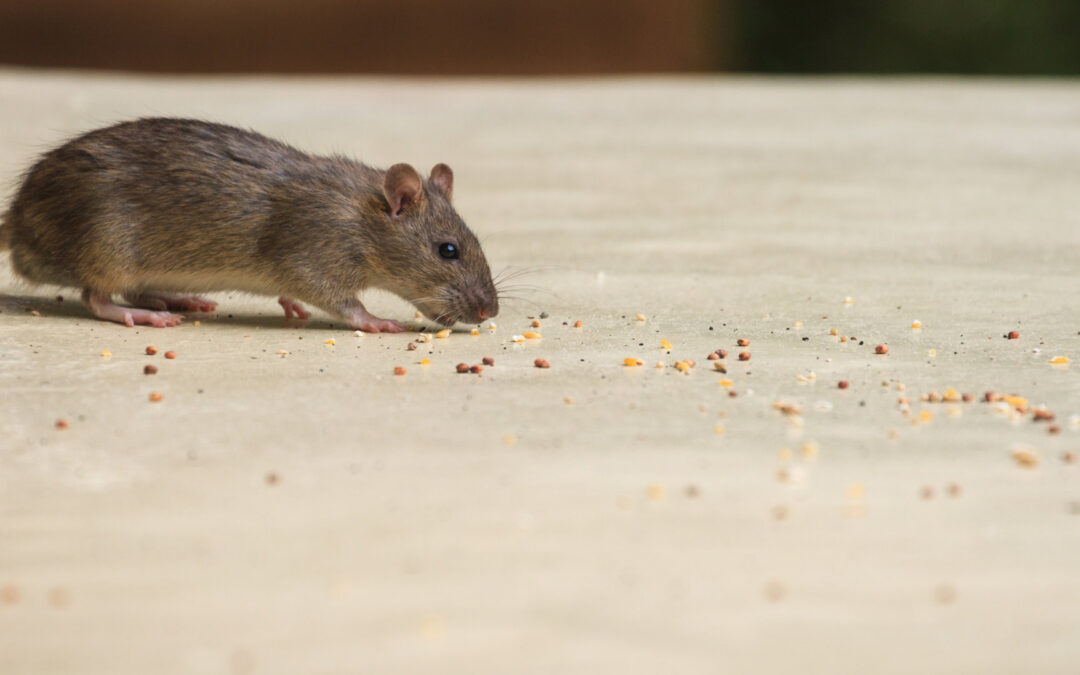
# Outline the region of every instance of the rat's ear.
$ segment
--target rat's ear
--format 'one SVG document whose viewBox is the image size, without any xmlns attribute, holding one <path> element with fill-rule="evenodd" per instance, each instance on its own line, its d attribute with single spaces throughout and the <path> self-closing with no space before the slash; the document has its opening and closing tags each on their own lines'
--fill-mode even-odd
<svg viewBox="0 0 1080 675">
<path fill-rule="evenodd" d="M 394 217 L 400 216 L 404 208 L 417 203 L 421 197 L 422 183 L 420 175 L 410 164 L 400 163 L 390 167 L 386 174 L 383 189 L 383 193 L 389 205 L 389 214 Z"/>
<path fill-rule="evenodd" d="M 429 180 L 443 192 L 449 201 L 452 199 L 453 184 L 453 173 L 449 166 L 443 163 L 438 163 L 432 168 Z"/>
</svg>

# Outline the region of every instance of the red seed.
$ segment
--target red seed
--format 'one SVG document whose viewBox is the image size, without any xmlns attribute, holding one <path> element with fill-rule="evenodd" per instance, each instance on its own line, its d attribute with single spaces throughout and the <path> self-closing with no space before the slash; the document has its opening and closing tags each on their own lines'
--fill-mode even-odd
<svg viewBox="0 0 1080 675">
<path fill-rule="evenodd" d="M 462 363 L 458 363 L 455 370 L 459 373 L 465 373 L 469 372 L 469 368 L 468 364 Z"/>
<path fill-rule="evenodd" d="M 1033 412 L 1033 417 L 1034 421 L 1049 421 L 1055 419 L 1055 414 L 1050 411 L 1042 409 L 1035 409 Z"/>
<path fill-rule="evenodd" d="M 750 342 L 749 340 L 744 338 L 741 338 L 737 340 L 737 345 L 741 347 L 744 347 L 749 346 Z"/>
<path fill-rule="evenodd" d="M 469 369 L 471 373 L 476 374 L 478 374 L 482 372 L 483 368 L 481 365 L 474 365 Z"/>
<path fill-rule="evenodd" d="M 494 366 L 495 363 L 493 357 L 483 357 L 482 362 L 485 366 Z"/>
<path fill-rule="evenodd" d="M 158 373 L 158 368 L 154 365 L 148 364 L 144 366 L 144 371 L 143 371 L 145 375 L 152 375 Z"/>
<path fill-rule="evenodd" d="M 963 402 L 972 402 L 974 399 L 974 395 L 970 393 L 966 393 L 962 394 L 961 398 Z"/>
<path fill-rule="evenodd" d="M 714 353 L 710 353 L 707 357 L 708 360 L 719 360 L 720 356 L 718 354 Z"/>
<path fill-rule="evenodd" d="M 725 359 L 727 355 L 727 351 L 723 349 L 718 349 L 715 353 L 721 359 Z"/>
<path fill-rule="evenodd" d="M 177 355 L 174 351 L 167 351 L 163 356 L 167 359 L 174 359 L 178 356 Z"/>
<path fill-rule="evenodd" d="M 1020 335 L 1017 331 L 1010 331 L 1007 335 L 1007 339 L 1013 340 L 1018 339 Z"/>
<path fill-rule="evenodd" d="M 748 352 L 743 351 L 745 352 L 741 352 L 738 356 L 739 361 L 746 361 L 750 360 L 751 356 L 752 355 Z"/>
<path fill-rule="evenodd" d="M 880 344 L 875 347 L 875 354 L 888 354 L 888 346 Z"/>
<path fill-rule="evenodd" d="M 151 392 L 149 395 L 149 401 L 154 402 L 160 402 L 163 398 L 163 394 L 159 392 Z"/>
<path fill-rule="evenodd" d="M 401 366 L 395 366 L 393 370 L 394 375 L 401 376 L 406 374 L 406 368 Z"/>
<path fill-rule="evenodd" d="M 145 352 L 148 355 L 153 355 L 157 354 L 158 350 L 155 346 L 151 345 L 146 347 Z"/>
<path fill-rule="evenodd" d="M 538 358 L 534 361 L 534 366 L 538 368 L 550 368 L 550 363 L 544 359 Z"/>
<path fill-rule="evenodd" d="M 837 385 L 839 389 L 848 389 L 849 387 L 849 382 L 845 380 L 840 380 Z"/>
<path fill-rule="evenodd" d="M 56 428 L 60 430 L 68 429 L 69 423 L 64 419 L 58 419 L 55 424 Z"/>
</svg>

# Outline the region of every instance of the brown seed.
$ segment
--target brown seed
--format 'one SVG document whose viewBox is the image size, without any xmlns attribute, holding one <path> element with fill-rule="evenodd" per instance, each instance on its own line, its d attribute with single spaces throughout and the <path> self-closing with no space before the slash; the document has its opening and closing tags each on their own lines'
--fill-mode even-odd
<svg viewBox="0 0 1080 675">
<path fill-rule="evenodd" d="M 481 365 L 474 365 L 469 368 L 470 372 L 474 374 L 478 374 L 482 372 L 483 368 Z"/>
<path fill-rule="evenodd" d="M 1000 400 L 1000 395 L 993 391 L 987 391 L 984 395 L 984 401 L 989 403 L 990 402 L 995 402 Z"/>
<path fill-rule="evenodd" d="M 167 359 L 174 359 L 178 356 L 177 355 L 174 351 L 167 351 L 163 356 Z"/>
<path fill-rule="evenodd" d="M 158 350 L 155 346 L 151 345 L 146 347 L 145 352 L 148 355 L 153 355 L 157 354 Z"/>
<path fill-rule="evenodd" d="M 970 393 L 964 393 L 961 398 L 963 402 L 969 403 L 973 401 L 974 399 L 974 395 Z"/>
<path fill-rule="evenodd" d="M 64 297 L 61 295 L 57 295 L 56 297 L 56 301 L 57 303 L 61 303 L 64 301 Z"/>
<path fill-rule="evenodd" d="M 1050 425 L 1047 429 L 1048 433 L 1052 435 L 1056 435 L 1060 433 L 1061 429 L 1059 425 Z"/>
<path fill-rule="evenodd" d="M 684 489 L 684 493 L 687 498 L 692 499 L 697 498 L 700 494 L 700 489 L 697 485 L 693 484 L 687 484 Z"/>
<path fill-rule="evenodd" d="M 1077 453 L 1073 451 L 1065 451 L 1062 455 L 1062 461 L 1067 464 L 1075 464 L 1077 461 Z"/>
<path fill-rule="evenodd" d="M 160 402 L 163 398 L 163 394 L 159 392 L 151 392 L 148 397 L 150 402 Z"/>
<path fill-rule="evenodd" d="M 534 366 L 538 368 L 550 368 L 549 362 L 541 358 L 537 358 L 534 362 Z"/>
<path fill-rule="evenodd" d="M 541 327 L 541 322 L 538 320 L 533 320 L 531 323 L 531 327 L 537 328 Z"/>
<path fill-rule="evenodd" d="M 582 326 L 582 321 L 578 320 L 574 322 L 573 327 L 577 328 L 581 328 Z"/>
<path fill-rule="evenodd" d="M 483 365 L 488 366 L 494 366 L 495 362 L 493 358 L 494 357 L 483 357 L 482 361 Z"/>
<path fill-rule="evenodd" d="M 738 395 L 736 391 L 732 389 L 728 391 L 728 394 L 729 398 L 736 398 Z"/>
<path fill-rule="evenodd" d="M 21 598 L 20 590 L 14 585 L 9 584 L 0 588 L 0 603 L 7 605 L 13 605 L 18 604 Z"/>
<path fill-rule="evenodd" d="M 719 360 L 720 356 L 718 354 L 714 353 L 710 353 L 707 357 L 708 360 Z"/>
<path fill-rule="evenodd" d="M 925 500 L 933 499 L 935 492 L 933 486 L 926 485 L 921 488 L 919 493 L 921 498 Z"/>
<path fill-rule="evenodd" d="M 148 364 L 144 366 L 143 371 L 145 375 L 152 375 L 158 373 L 158 368 L 154 365 Z"/>
<path fill-rule="evenodd" d="M 744 338 L 741 338 L 737 340 L 737 346 L 744 347 L 749 346 L 750 342 L 749 340 Z"/>
<path fill-rule="evenodd" d="M 738 356 L 739 361 L 746 361 L 750 360 L 751 356 L 752 355 L 748 352 L 743 351 L 745 352 L 741 352 Z"/>
<path fill-rule="evenodd" d="M 840 380 L 837 385 L 839 389 L 848 389 L 849 387 L 849 382 L 845 380 Z"/>
<path fill-rule="evenodd" d="M 410 351 L 415 351 L 417 348 L 417 344 L 414 342 L 409 342 L 407 346 L 407 350 Z"/>
<path fill-rule="evenodd" d="M 727 355 L 727 351 L 723 349 L 719 349 L 714 352 L 721 359 L 725 359 Z"/>
<path fill-rule="evenodd" d="M 394 375 L 399 376 L 406 374 L 406 368 L 401 366 L 395 366 L 393 370 Z"/>
<path fill-rule="evenodd" d="M 962 495 L 962 488 L 959 483 L 954 482 L 950 482 L 946 487 L 946 492 L 949 497 L 956 498 Z"/>
<path fill-rule="evenodd" d="M 888 354 L 888 346 L 880 344 L 875 347 L 875 354 Z"/>
<path fill-rule="evenodd" d="M 264 480 L 266 484 L 272 486 L 278 484 L 280 481 L 280 476 L 275 472 L 271 471 L 265 474 Z"/>
<path fill-rule="evenodd" d="M 60 430 L 64 430 L 69 427 L 69 423 L 64 419 L 58 419 L 55 423 L 56 428 Z"/>
<path fill-rule="evenodd" d="M 455 370 L 459 373 L 465 373 L 469 372 L 469 368 L 468 364 L 462 363 L 458 363 Z"/>
<path fill-rule="evenodd" d="M 1014 340 L 1019 338 L 1020 336 L 1018 332 L 1016 331 L 1010 331 L 1007 335 L 1007 339 Z"/>
<path fill-rule="evenodd" d="M 1033 421 L 1049 421 L 1054 419 L 1056 415 L 1052 412 L 1044 409 L 1035 409 L 1033 412 Z"/>
</svg>

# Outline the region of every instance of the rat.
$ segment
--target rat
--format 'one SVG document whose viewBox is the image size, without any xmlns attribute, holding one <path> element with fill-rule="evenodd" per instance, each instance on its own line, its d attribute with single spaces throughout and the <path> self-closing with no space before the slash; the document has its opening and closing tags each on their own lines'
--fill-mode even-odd
<svg viewBox="0 0 1080 675">
<path fill-rule="evenodd" d="M 404 324 L 370 314 L 356 295 L 366 288 L 381 288 L 402 297 L 438 324 L 479 323 L 498 314 L 498 294 L 480 243 L 452 206 L 453 172 L 446 164 L 435 164 L 426 180 L 411 166 L 400 162 L 383 171 L 341 156 L 314 156 L 252 131 L 194 119 L 144 118 L 91 131 L 50 151 L 29 169 L 0 225 L 0 249 L 9 248 L 15 272 L 30 282 L 82 288 L 82 299 L 94 316 L 128 325 L 177 326 L 183 318 L 178 312 L 213 312 L 217 303 L 192 293 L 230 290 L 277 297 L 286 317 L 309 318 L 305 302 L 346 320 L 352 328 L 370 332 L 401 332 Z M 131 306 L 114 305 L 113 296 L 121 295 Z"/>
</svg>

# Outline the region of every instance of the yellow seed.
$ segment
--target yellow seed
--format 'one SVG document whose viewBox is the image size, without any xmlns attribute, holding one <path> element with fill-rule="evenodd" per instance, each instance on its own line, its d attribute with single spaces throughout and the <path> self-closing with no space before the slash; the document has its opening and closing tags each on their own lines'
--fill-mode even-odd
<svg viewBox="0 0 1080 675">
<path fill-rule="evenodd" d="M 786 448 L 782 448 L 778 454 L 780 461 L 785 462 L 789 462 L 792 458 L 792 454 L 790 450 Z"/>
<path fill-rule="evenodd" d="M 493 332 L 497 329 L 497 325 L 493 322 L 488 323 L 488 330 Z"/>
<path fill-rule="evenodd" d="M 653 484 L 648 487 L 647 492 L 648 498 L 652 501 L 660 501 L 664 499 L 666 495 L 666 489 L 661 485 L 657 484 Z"/>
<path fill-rule="evenodd" d="M 414 318 L 419 319 L 423 318 L 421 312 L 417 311 L 414 314 Z"/>
<path fill-rule="evenodd" d="M 865 495 L 865 487 L 859 483 L 853 483 L 847 486 L 847 495 L 850 500 L 861 500 Z"/>
<path fill-rule="evenodd" d="M 531 327 L 537 328 L 541 328 L 541 323 L 539 319 L 534 319 L 531 323 Z"/>
<path fill-rule="evenodd" d="M 503 437 L 503 443 L 508 446 L 513 446 L 517 440 L 515 436 L 511 434 L 508 434 Z"/>
<path fill-rule="evenodd" d="M 542 339 L 542 334 L 535 332 L 526 332 L 521 335 L 526 339 L 534 340 L 537 339 Z"/>
<path fill-rule="evenodd" d="M 802 321 L 796 321 L 792 324 L 794 328 L 800 328 L 804 325 Z"/>
<path fill-rule="evenodd" d="M 330 345 L 332 346 L 336 344 L 335 340 L 331 338 L 332 339 L 329 339 L 325 340 L 325 344 Z"/>
<path fill-rule="evenodd" d="M 475 336 L 479 335 L 479 330 L 476 328 L 474 328 L 470 330 L 470 335 Z"/>
<path fill-rule="evenodd" d="M 801 445 L 800 450 L 803 457 L 807 459 L 812 459 L 816 458 L 819 452 L 819 444 L 814 441 L 806 441 Z"/>
<path fill-rule="evenodd" d="M 201 324 L 199 320 L 195 320 L 193 323 L 194 326 L 200 326 Z"/>
<path fill-rule="evenodd" d="M 567 396 L 563 398 L 564 402 L 564 403 L 568 405 L 572 405 L 574 403 L 574 399 L 569 396 Z"/>
<path fill-rule="evenodd" d="M 444 339 L 448 337 L 451 333 L 451 329 L 444 329 L 437 332 L 436 335 L 437 338 Z"/>
<path fill-rule="evenodd" d="M 1004 401 L 1009 405 L 1015 408 L 1026 408 L 1028 402 L 1026 398 L 1018 396 L 1013 395 L 1009 395 L 1004 397 Z"/>
<path fill-rule="evenodd" d="M 837 336 L 838 334 L 838 329 L 834 328 L 830 329 L 829 334 L 832 336 Z"/>
<path fill-rule="evenodd" d="M 844 304 L 849 305 L 855 304 L 854 303 L 854 298 L 850 296 L 846 296 L 844 300 Z"/>
<path fill-rule="evenodd" d="M 1069 358 L 1064 356 L 1058 356 L 1051 359 L 1048 363 L 1055 365 L 1060 365 L 1069 363 Z"/>
<path fill-rule="evenodd" d="M 725 388 L 731 388 L 734 384 L 732 380 L 728 379 L 721 379 L 719 382 L 720 386 L 724 387 Z"/>
<path fill-rule="evenodd" d="M 106 349 L 102 350 L 101 349 L 100 355 L 104 358 L 110 358 L 112 354 L 110 350 Z"/>
<path fill-rule="evenodd" d="M 920 320 L 916 320 L 912 322 L 911 327 L 914 330 L 920 330 L 922 326 L 922 322 Z"/>
<path fill-rule="evenodd" d="M 933 415 L 931 411 L 927 410 L 922 410 L 919 415 L 919 420 L 924 423 L 928 423 L 933 420 Z"/>
<path fill-rule="evenodd" d="M 426 358 L 424 358 L 419 361 L 420 365 L 429 365 L 430 363 L 430 359 Z"/>
<path fill-rule="evenodd" d="M 681 372 L 685 373 L 688 372 L 691 366 L 687 361 L 677 361 L 674 365 L 675 368 Z"/>
<path fill-rule="evenodd" d="M 713 430 L 716 435 L 722 435 L 726 433 L 726 430 L 723 424 L 716 424 Z"/>
<path fill-rule="evenodd" d="M 946 402 L 957 402 L 961 400 L 961 396 L 956 390 L 950 387 L 946 389 L 943 396 L 943 400 Z"/>
<path fill-rule="evenodd" d="M 628 367 L 639 366 L 643 365 L 643 361 L 639 359 L 632 357 L 626 357 L 624 360 L 623 365 Z"/>
<path fill-rule="evenodd" d="M 929 349 L 927 353 L 928 357 L 932 358 L 936 357 L 936 349 Z"/>
<path fill-rule="evenodd" d="M 646 320 L 646 318 L 643 314 L 639 313 L 635 317 L 637 321 L 641 321 L 642 322 Z"/>
<path fill-rule="evenodd" d="M 665 365 L 663 361 L 657 361 L 655 365 L 656 368 L 661 369 L 665 367 Z"/>
<path fill-rule="evenodd" d="M 662 349 L 669 350 L 672 348 L 672 344 L 667 340 L 666 339 L 662 339 L 660 343 Z"/>
<path fill-rule="evenodd" d="M 1039 457 L 1036 451 L 1032 448 L 1024 446 L 1013 449 L 1011 454 L 1015 461 L 1022 467 L 1031 468 L 1037 466 L 1039 462 Z"/>
<path fill-rule="evenodd" d="M 282 349 L 276 350 L 276 354 L 281 356 L 283 357 L 288 355 L 289 351 Z"/>
</svg>

